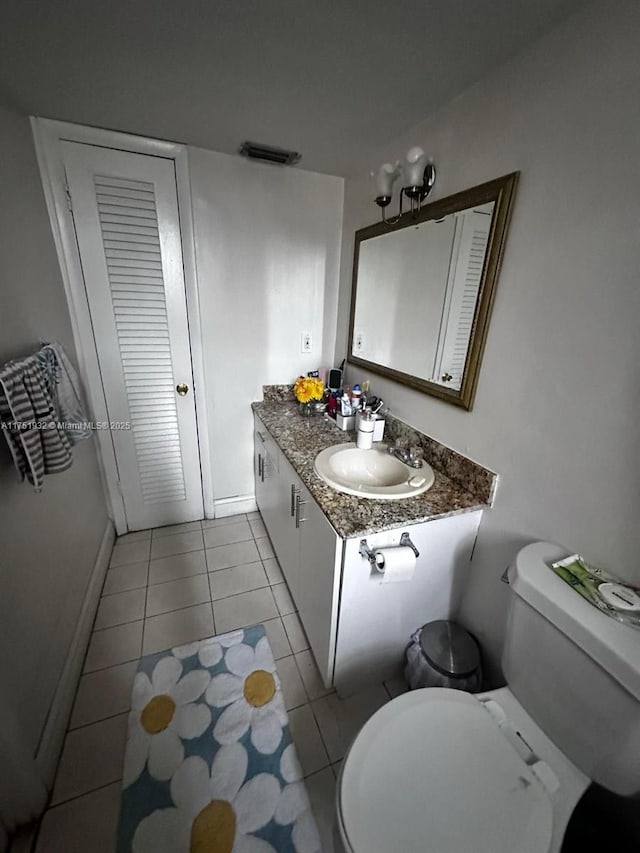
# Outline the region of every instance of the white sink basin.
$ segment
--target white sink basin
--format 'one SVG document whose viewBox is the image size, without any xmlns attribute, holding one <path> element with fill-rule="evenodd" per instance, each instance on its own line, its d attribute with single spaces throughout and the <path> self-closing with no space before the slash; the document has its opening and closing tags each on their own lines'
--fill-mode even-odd
<svg viewBox="0 0 640 853">
<path fill-rule="evenodd" d="M 424 462 L 421 468 L 415 470 L 388 453 L 385 444 L 376 445 L 370 450 L 359 450 L 354 443 L 334 445 L 320 452 L 314 461 L 314 470 L 323 481 L 338 491 L 362 497 L 384 500 L 398 500 L 421 494 L 431 487 L 434 481 L 434 473 L 432 468 Z"/>
</svg>

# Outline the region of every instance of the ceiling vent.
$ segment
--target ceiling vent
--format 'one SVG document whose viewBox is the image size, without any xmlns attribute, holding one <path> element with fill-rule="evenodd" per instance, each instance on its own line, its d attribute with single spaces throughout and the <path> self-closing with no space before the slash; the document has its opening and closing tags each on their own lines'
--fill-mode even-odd
<svg viewBox="0 0 640 853">
<path fill-rule="evenodd" d="M 301 159 L 301 154 L 297 152 L 269 146 L 261 144 L 245 141 L 241 146 L 239 150 L 240 154 L 250 159 L 259 160 L 282 165 L 296 165 Z"/>
</svg>

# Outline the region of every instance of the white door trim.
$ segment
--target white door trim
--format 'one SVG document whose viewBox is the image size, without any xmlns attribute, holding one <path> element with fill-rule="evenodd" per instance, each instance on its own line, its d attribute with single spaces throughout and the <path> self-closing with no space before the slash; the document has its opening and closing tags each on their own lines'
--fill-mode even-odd
<svg viewBox="0 0 640 853">
<path fill-rule="evenodd" d="M 65 140 L 138 153 L 165 157 L 174 161 L 183 249 L 183 258 L 188 320 L 190 333 L 197 425 L 205 517 L 214 518 L 214 498 L 205 389 L 205 375 L 195 251 L 194 233 L 187 147 L 181 144 L 149 139 L 128 134 L 35 117 L 30 117 L 43 186 L 68 304 L 81 375 L 91 411 L 90 416 L 97 421 L 109 421 L 73 223 L 67 201 L 65 173 L 60 142 Z M 126 533 L 127 527 L 124 506 L 118 485 L 118 473 L 113 445 L 108 431 L 97 430 L 95 434 L 98 442 L 100 467 L 108 505 L 118 534 Z"/>
</svg>

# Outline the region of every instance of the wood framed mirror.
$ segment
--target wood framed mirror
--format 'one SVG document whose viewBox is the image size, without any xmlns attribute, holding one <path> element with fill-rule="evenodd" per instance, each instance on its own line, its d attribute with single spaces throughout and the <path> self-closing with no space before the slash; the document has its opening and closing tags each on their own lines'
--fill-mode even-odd
<svg viewBox="0 0 640 853">
<path fill-rule="evenodd" d="M 472 407 L 519 173 L 515 172 L 425 205 L 416 217 L 407 211 L 394 226 L 380 222 L 357 231 L 355 237 L 353 277 L 347 362 L 470 410 Z"/>
</svg>

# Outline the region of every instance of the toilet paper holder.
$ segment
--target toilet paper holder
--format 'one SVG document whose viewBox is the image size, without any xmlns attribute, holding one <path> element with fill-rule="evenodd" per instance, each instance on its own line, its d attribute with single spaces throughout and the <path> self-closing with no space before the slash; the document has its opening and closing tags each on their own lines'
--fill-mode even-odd
<svg viewBox="0 0 640 853">
<path fill-rule="evenodd" d="M 372 566 L 376 565 L 375 549 L 373 550 L 369 547 L 366 539 L 362 539 L 360 542 L 359 551 L 360 555 L 365 558 L 368 559 Z M 420 555 L 418 550 L 411 540 L 408 532 L 402 533 L 398 547 L 410 547 L 413 551 L 417 559 Z"/>
</svg>

